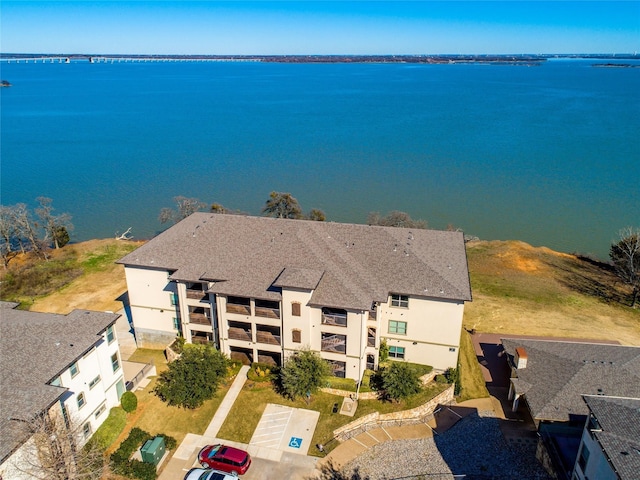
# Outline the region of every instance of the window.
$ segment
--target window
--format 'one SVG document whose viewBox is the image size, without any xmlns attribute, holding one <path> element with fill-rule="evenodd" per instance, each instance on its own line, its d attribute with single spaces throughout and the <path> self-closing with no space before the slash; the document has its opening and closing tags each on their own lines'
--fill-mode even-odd
<svg viewBox="0 0 640 480">
<path fill-rule="evenodd" d="M 291 307 L 291 312 L 292 316 L 301 316 L 301 304 L 298 302 L 292 302 Z"/>
<path fill-rule="evenodd" d="M 397 321 L 393 320 L 389 320 L 389 333 L 404 335 L 406 335 L 407 331 L 407 322 Z"/>
<path fill-rule="evenodd" d="M 101 380 L 101 378 L 99 374 L 98 376 L 93 379 L 89 384 L 89 388 L 91 389 L 95 387 Z"/>
<path fill-rule="evenodd" d="M 408 308 L 409 298 L 409 297 L 405 295 L 393 294 L 391 296 L 391 306 L 398 307 Z"/>
<path fill-rule="evenodd" d="M 176 305 L 178 304 L 178 297 L 177 293 L 173 292 L 175 293 L 170 293 L 170 299 L 171 305 L 175 306 Z"/>
<path fill-rule="evenodd" d="M 579 458 L 578 463 L 583 473 L 585 473 L 586 467 L 587 464 L 589 459 L 590 453 L 585 444 L 583 442 Z"/>
<path fill-rule="evenodd" d="M 83 434 L 85 439 L 88 439 L 92 432 L 91 424 L 88 422 L 83 425 Z"/>
<path fill-rule="evenodd" d="M 405 357 L 405 348 L 403 347 L 398 347 L 392 346 L 390 347 L 389 348 L 389 357 L 393 358 L 404 359 Z"/>
<path fill-rule="evenodd" d="M 111 356 L 111 359 L 112 367 L 114 374 L 120 367 L 119 361 L 118 357 L 118 354 L 116 353 Z"/>
<path fill-rule="evenodd" d="M 322 332 L 321 335 L 321 350 L 324 351 L 337 353 L 346 354 L 346 345 L 347 337 L 348 336 Z"/>
<path fill-rule="evenodd" d="M 107 335 L 107 340 L 110 345 L 115 339 L 115 333 L 113 325 L 112 325 L 108 327 L 106 331 Z"/>
<path fill-rule="evenodd" d="M 69 368 L 71 375 L 72 378 L 76 376 L 79 372 L 79 367 L 77 362 L 74 362 Z"/>
<path fill-rule="evenodd" d="M 297 329 L 293 329 L 292 332 L 292 342 L 297 343 L 301 343 L 301 330 Z"/>
<path fill-rule="evenodd" d="M 173 317 L 173 328 L 176 330 L 180 331 L 180 322 L 178 318 L 179 317 Z"/>
<path fill-rule="evenodd" d="M 86 403 L 85 397 L 83 392 L 77 395 L 77 399 L 76 397 L 78 409 L 81 409 Z"/>
<path fill-rule="evenodd" d="M 94 415 L 95 419 L 98 419 L 106 410 L 106 405 L 103 403 L 96 411 Z"/>
</svg>

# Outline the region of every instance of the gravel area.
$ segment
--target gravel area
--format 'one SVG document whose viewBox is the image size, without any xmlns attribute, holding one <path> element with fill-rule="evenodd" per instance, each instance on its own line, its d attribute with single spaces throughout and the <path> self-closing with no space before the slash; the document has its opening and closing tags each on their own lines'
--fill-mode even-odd
<svg viewBox="0 0 640 480">
<path fill-rule="evenodd" d="M 343 472 L 360 474 L 351 477 L 371 480 L 424 478 L 429 480 L 454 478 L 454 475 L 467 475 L 463 479 L 519 479 L 546 480 L 550 478 L 530 450 L 519 450 L 508 445 L 499 429 L 499 421 L 492 412 L 477 412 L 462 419 L 452 428 L 440 435 L 431 438 L 389 441 L 375 446 L 344 466 Z"/>
</svg>

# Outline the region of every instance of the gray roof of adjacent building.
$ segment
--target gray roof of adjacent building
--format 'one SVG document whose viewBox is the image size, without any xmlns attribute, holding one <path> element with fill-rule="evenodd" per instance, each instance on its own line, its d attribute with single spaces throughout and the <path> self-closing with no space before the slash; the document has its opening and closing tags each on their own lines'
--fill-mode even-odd
<svg viewBox="0 0 640 480">
<path fill-rule="evenodd" d="M 427 297 L 450 301 L 471 301 L 471 291 L 463 232 L 413 229 L 236 215 L 194 213 L 118 261 L 126 266 L 160 269 L 172 272 L 172 279 L 215 282 L 211 288 L 212 293 L 280 301 L 281 295 L 277 287 L 295 288 L 313 291 L 310 304 L 368 311 L 374 302 L 386 302 L 390 293 Z"/>
<path fill-rule="evenodd" d="M 637 479 L 640 471 L 640 398 L 627 398 L 600 396 L 584 396 L 584 401 L 597 421 L 600 430 L 593 431 L 593 435 L 600 445 L 611 464 L 622 480 Z"/>
<path fill-rule="evenodd" d="M 593 343 L 505 338 L 502 343 L 507 353 L 513 358 L 516 347 L 523 347 L 526 351 L 528 358 L 526 367 L 518 369 L 514 385 L 519 392 L 524 394 L 533 418 L 538 420 L 569 421 L 578 416 L 585 416 L 589 413 L 587 407 L 582 399 L 582 395 L 604 395 L 636 398 L 640 396 L 640 347 Z"/>
<path fill-rule="evenodd" d="M 54 386 L 49 383 L 79 359 L 101 340 L 100 335 L 118 319 L 118 314 L 81 310 L 75 310 L 67 315 L 33 312 L 16 309 L 17 303 L 0 302 L 0 433 L 0 463 L 25 441 L 28 436 L 23 422 L 30 422 L 35 416 L 48 409 L 66 392 L 66 388 Z"/>
</svg>

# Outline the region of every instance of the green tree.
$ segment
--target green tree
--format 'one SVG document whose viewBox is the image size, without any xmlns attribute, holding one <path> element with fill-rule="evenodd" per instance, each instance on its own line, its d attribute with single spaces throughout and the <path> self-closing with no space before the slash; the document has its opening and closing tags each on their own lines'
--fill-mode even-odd
<svg viewBox="0 0 640 480">
<path fill-rule="evenodd" d="M 194 345 L 188 344 L 179 358 L 169 364 L 168 369 L 160 374 L 154 391 L 158 397 L 170 405 L 192 409 L 201 405 L 204 401 L 213 397 L 216 392 L 220 382 L 227 373 L 228 360 L 222 353 L 207 345 Z"/>
<path fill-rule="evenodd" d="M 291 399 L 295 399 L 301 396 L 309 396 L 317 391 L 324 383 L 324 378 L 331 374 L 331 370 L 329 364 L 316 353 L 306 348 L 298 351 L 288 358 L 284 365 L 280 370 L 280 382 L 284 395 Z"/>
<path fill-rule="evenodd" d="M 296 198 L 289 193 L 279 192 L 272 191 L 262 210 L 263 215 L 270 217 L 279 218 L 299 219 L 303 218 L 302 210 Z"/>
<path fill-rule="evenodd" d="M 610 250 L 610 257 L 615 269 L 617 276 L 626 284 L 632 288 L 632 298 L 631 307 L 635 309 L 640 293 L 640 229 L 631 227 L 626 227 L 619 232 L 619 240 L 611 245 Z"/>
<path fill-rule="evenodd" d="M 318 209 L 312 209 L 307 217 L 309 220 L 318 221 L 324 221 L 326 220 L 326 216 L 324 212 L 322 210 Z"/>
<path fill-rule="evenodd" d="M 417 372 L 407 363 L 394 361 L 389 367 L 383 369 L 381 373 L 382 386 L 386 396 L 394 400 L 398 401 L 409 396 L 420 392 L 421 388 L 421 383 Z"/>
<path fill-rule="evenodd" d="M 377 212 L 372 212 L 368 215 L 367 224 L 372 225 L 397 227 L 408 228 L 427 229 L 427 222 L 424 220 L 413 220 L 408 213 L 399 211 L 391 211 L 388 215 L 383 217 Z"/>
</svg>

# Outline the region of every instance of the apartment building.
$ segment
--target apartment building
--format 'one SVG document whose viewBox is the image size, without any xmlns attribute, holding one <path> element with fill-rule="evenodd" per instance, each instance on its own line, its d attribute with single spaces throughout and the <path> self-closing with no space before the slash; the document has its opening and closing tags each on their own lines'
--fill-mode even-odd
<svg viewBox="0 0 640 480">
<path fill-rule="evenodd" d="M 335 375 L 359 380 L 366 368 L 377 368 L 380 345 L 386 341 L 390 358 L 431 365 L 441 370 L 457 365 L 464 301 L 472 300 L 463 234 L 454 232 L 203 213 L 195 213 L 156 237 L 119 261 L 125 268 L 131 310 L 138 346 L 164 348 L 178 335 L 183 335 L 187 341 L 212 343 L 223 352 L 246 363 L 257 361 L 281 365 L 288 356 L 304 346 L 318 352 L 333 365 Z"/>
<path fill-rule="evenodd" d="M 0 477 L 13 479 L 34 478 L 29 472 L 37 466 L 37 448 L 33 438 L 34 428 L 38 426 L 39 418 L 57 418 L 64 422 L 70 439 L 77 447 L 81 447 L 107 418 L 112 407 L 119 405 L 125 386 L 115 326 L 118 314 L 79 310 L 63 315 L 16 310 L 17 303 L 0 302 L 0 386 Z"/>
</svg>

